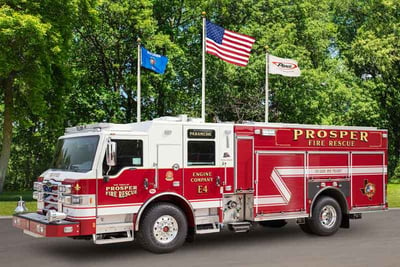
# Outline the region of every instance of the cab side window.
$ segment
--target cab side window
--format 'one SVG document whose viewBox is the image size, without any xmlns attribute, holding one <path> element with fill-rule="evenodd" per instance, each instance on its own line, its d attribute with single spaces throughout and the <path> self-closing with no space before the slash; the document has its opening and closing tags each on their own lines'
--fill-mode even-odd
<svg viewBox="0 0 400 267">
<path fill-rule="evenodd" d="M 111 168 L 108 174 L 113 175 L 117 174 L 120 170 L 126 167 L 138 167 L 143 166 L 143 140 L 111 140 L 117 143 L 117 165 Z M 105 175 L 109 168 L 107 165 L 106 159 L 104 156 L 103 165 L 103 175 Z"/>
<path fill-rule="evenodd" d="M 194 166 L 211 165 L 215 165 L 215 142 L 213 141 L 188 141 L 188 166 Z"/>
</svg>

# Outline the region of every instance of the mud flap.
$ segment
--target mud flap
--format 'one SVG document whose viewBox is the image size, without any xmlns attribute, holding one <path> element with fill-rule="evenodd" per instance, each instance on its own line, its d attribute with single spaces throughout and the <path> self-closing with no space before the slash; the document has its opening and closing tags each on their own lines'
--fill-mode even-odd
<svg viewBox="0 0 400 267">
<path fill-rule="evenodd" d="M 349 214 L 343 214 L 342 222 L 341 223 L 340 228 L 344 228 L 349 229 L 350 227 L 350 218 Z"/>
</svg>

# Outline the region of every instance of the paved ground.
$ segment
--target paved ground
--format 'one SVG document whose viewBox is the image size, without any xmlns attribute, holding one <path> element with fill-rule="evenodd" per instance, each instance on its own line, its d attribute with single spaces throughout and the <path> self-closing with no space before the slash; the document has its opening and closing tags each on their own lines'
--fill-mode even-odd
<svg viewBox="0 0 400 267">
<path fill-rule="evenodd" d="M 304 234 L 296 224 L 292 223 L 281 229 L 271 229 L 258 227 L 249 233 L 243 233 L 237 234 L 227 231 L 217 234 L 198 236 L 194 243 L 188 243 L 172 254 L 156 255 L 143 250 L 134 243 L 126 243 L 97 246 L 90 241 L 73 240 L 65 238 L 36 239 L 22 234 L 18 229 L 11 228 L 11 220 L 7 219 L 0 220 L 0 266 L 27 266 L 31 267 L 40 266 L 69 266 L 76 265 L 101 267 L 106 266 L 116 267 L 125 266 L 135 267 L 140 266 L 152 267 L 159 266 L 167 267 L 172 266 L 264 266 L 364 266 L 400 266 L 400 209 L 382 213 L 365 214 L 362 220 L 351 221 L 352 225 L 351 229 L 341 229 L 336 235 L 329 237 L 318 237 Z"/>
</svg>

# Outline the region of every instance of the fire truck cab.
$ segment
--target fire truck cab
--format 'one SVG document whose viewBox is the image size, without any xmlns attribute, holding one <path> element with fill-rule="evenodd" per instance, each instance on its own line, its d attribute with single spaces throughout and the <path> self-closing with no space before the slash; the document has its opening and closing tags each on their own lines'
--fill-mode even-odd
<svg viewBox="0 0 400 267">
<path fill-rule="evenodd" d="M 371 127 L 326 126 L 270 123 L 205 123 L 200 120 L 182 115 L 178 117 L 164 117 L 150 121 L 128 124 L 101 123 L 69 128 L 59 140 L 51 168 L 43 173 L 34 184 L 34 197 L 37 201 L 37 212 L 17 214 L 13 217 L 13 225 L 36 237 L 67 237 L 91 239 L 97 244 L 102 244 L 137 240 L 148 250 L 159 253 L 172 251 L 197 234 L 218 233 L 224 227 L 237 232 L 247 232 L 257 223 L 267 226 L 278 227 L 284 226 L 287 220 L 294 219 L 305 232 L 320 235 L 333 235 L 340 227 L 349 228 L 349 220 L 359 218 L 363 212 L 387 210 L 386 192 L 387 176 L 387 131 Z"/>
</svg>

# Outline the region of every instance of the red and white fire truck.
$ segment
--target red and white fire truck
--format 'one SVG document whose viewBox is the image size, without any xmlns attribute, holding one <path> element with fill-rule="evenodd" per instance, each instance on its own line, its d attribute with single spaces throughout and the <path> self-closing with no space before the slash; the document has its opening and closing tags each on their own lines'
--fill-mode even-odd
<svg viewBox="0 0 400 267">
<path fill-rule="evenodd" d="M 176 117 L 164 117 L 150 121 L 128 124 L 100 123 L 66 129 L 65 135 L 59 138 L 54 161 L 51 168 L 43 173 L 34 184 L 34 197 L 37 201 L 37 213 L 16 214 L 13 218 L 13 225 L 36 237 L 67 237 L 91 239 L 97 244 L 131 241 L 135 239 L 148 250 L 159 253 L 172 251 L 197 234 L 217 233 L 224 227 L 236 232 L 247 232 L 256 224 L 274 227 L 284 226 L 287 220 L 294 219 L 305 232 L 324 236 L 334 234 L 340 227 L 348 228 L 350 219 L 361 218 L 361 213 L 387 210 L 386 190 L 387 178 L 387 151 L 388 131 L 370 127 L 352 127 L 267 123 L 207 123 L 183 115 Z"/>
</svg>

